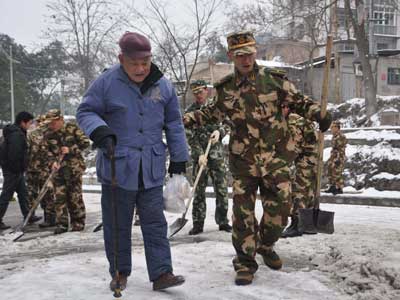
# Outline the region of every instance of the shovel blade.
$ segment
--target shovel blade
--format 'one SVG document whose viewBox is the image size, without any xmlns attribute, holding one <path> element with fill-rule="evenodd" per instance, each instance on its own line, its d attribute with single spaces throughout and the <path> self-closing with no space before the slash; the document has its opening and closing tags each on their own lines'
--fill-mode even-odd
<svg viewBox="0 0 400 300">
<path fill-rule="evenodd" d="M 93 230 L 93 232 L 97 232 L 101 230 L 103 226 L 103 223 L 101 223 L 97 225 Z"/>
<path fill-rule="evenodd" d="M 11 234 L 13 234 L 13 238 L 12 241 L 15 242 L 19 240 L 24 234 L 24 232 L 22 231 L 16 231 Z"/>
<path fill-rule="evenodd" d="M 334 233 L 334 212 L 326 211 L 319 210 L 317 222 L 317 231 L 321 233 L 332 234 Z"/>
<path fill-rule="evenodd" d="M 320 210 L 311 208 L 312 209 L 299 209 L 299 229 L 306 233 L 319 233 L 334 234 L 334 212 Z"/>
<path fill-rule="evenodd" d="M 188 219 L 182 218 L 178 218 L 175 222 L 170 225 L 169 230 L 169 234 L 170 232 L 169 238 L 170 238 L 176 234 L 178 232 L 185 226 L 188 221 Z"/>
</svg>

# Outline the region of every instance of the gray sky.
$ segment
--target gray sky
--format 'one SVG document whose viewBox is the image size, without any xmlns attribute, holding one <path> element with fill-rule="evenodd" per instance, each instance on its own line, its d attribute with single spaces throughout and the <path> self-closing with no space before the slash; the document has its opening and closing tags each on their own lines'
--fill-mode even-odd
<svg viewBox="0 0 400 300">
<path fill-rule="evenodd" d="M 0 10 L 2 13 L 0 20 L 0 33 L 4 33 L 14 38 L 16 42 L 25 46 L 30 50 L 39 49 L 41 43 L 42 45 L 44 41 L 41 36 L 41 32 L 46 29 L 46 15 L 50 14 L 46 6 L 47 0 L 0 0 Z M 241 4 L 251 2 L 254 0 L 232 0 L 232 2 Z M 181 4 L 185 2 L 185 0 L 174 0 L 174 4 Z M 141 1 L 135 1 L 135 3 L 139 3 Z M 179 18 L 179 12 L 176 17 Z"/>
</svg>

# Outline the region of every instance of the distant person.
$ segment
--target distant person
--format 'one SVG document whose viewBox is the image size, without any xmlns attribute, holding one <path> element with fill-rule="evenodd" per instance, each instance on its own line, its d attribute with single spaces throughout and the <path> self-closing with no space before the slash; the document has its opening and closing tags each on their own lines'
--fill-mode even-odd
<svg viewBox="0 0 400 300">
<path fill-rule="evenodd" d="M 224 159 L 224 155 L 223 146 L 221 141 L 228 129 L 220 123 L 214 124 L 206 124 L 205 126 L 195 127 L 186 130 L 187 139 L 191 149 L 191 156 L 193 163 L 193 182 L 200 168 L 199 158 L 205 153 L 210 136 L 216 130 L 219 134 L 217 140 L 211 147 L 209 153 L 208 158 L 205 162 L 205 168 L 197 186 L 194 196 L 192 214 L 193 224 L 193 228 L 189 231 L 189 235 L 196 235 L 203 232 L 204 222 L 206 215 L 206 189 L 209 175 L 211 177 L 216 197 L 215 220 L 218 225 L 220 231 L 231 232 L 232 228 L 229 224 L 227 216 L 228 208 L 228 195 L 226 173 L 226 167 Z M 203 80 L 196 80 L 189 85 L 196 101 L 186 109 L 186 113 L 197 110 L 211 101 L 208 97 L 207 83 Z"/>
<path fill-rule="evenodd" d="M 335 195 L 343 193 L 344 181 L 343 173 L 346 156 L 345 152 L 347 141 L 346 137 L 341 131 L 341 125 L 339 121 L 333 121 L 330 128 L 332 135 L 331 153 L 327 163 L 328 169 L 328 175 L 329 187 L 326 191 L 327 193 L 331 193 Z"/>
<path fill-rule="evenodd" d="M 151 45 L 147 37 L 135 32 L 126 32 L 119 40 L 120 51 L 118 64 L 102 73 L 87 90 L 77 111 L 77 120 L 79 125 L 99 149 L 97 156 L 97 176 L 102 185 L 102 212 L 106 255 L 110 265 L 109 270 L 111 276 L 110 289 L 115 290 L 119 284 L 121 289 L 125 288 L 132 269 L 131 232 L 135 206 L 140 218 L 140 224 L 143 235 L 146 260 L 149 278 L 153 285 L 153 290 L 160 290 L 183 284 L 185 278 L 173 274 L 170 246 L 167 236 L 167 224 L 164 214 L 163 189 L 166 167 L 166 153 L 167 147 L 170 155 L 169 174 L 185 173 L 188 156 L 187 145 L 176 93 L 172 84 L 152 61 Z M 117 203 L 119 248 L 116 254 L 113 248 L 113 215 L 112 204 L 113 194 Z M 117 188 L 111 186 L 111 155 L 115 155 Z M 119 277 L 117 277 L 114 261 L 114 255 L 118 255 L 118 264 Z M 166 144 L 162 140 L 165 132 Z"/>
<path fill-rule="evenodd" d="M 14 192 L 16 192 L 18 196 L 18 200 L 21 212 L 24 218 L 25 219 L 29 212 L 28 194 L 26 184 L 24 172 L 26 171 L 28 163 L 28 156 L 27 131 L 32 124 L 34 118 L 32 114 L 28 112 L 22 111 L 17 114 L 14 124 L 5 126 L 3 130 L 4 142 L 3 146 L 4 148 L 1 166 L 3 174 L 3 184 L 2 191 L 0 195 L 0 229 L 2 230 L 10 228 L 10 226 L 4 225 L 3 218 L 6 213 L 9 203 L 13 196 Z M 42 218 L 32 214 L 29 223 L 36 222 Z"/>
<path fill-rule="evenodd" d="M 49 158 L 44 138 L 45 134 L 48 129 L 47 123 L 45 121 L 45 115 L 37 117 L 35 124 L 35 128 L 28 133 L 28 157 L 29 161 L 26 176 L 30 206 L 38 196 L 51 172 L 49 165 Z M 54 192 L 53 187 L 49 187 L 48 190 L 41 200 L 41 206 L 44 211 L 44 222 L 40 223 L 39 227 L 43 228 L 55 226 Z"/>
<path fill-rule="evenodd" d="M 55 234 L 61 234 L 67 232 L 70 224 L 72 228 L 71 231 L 83 231 L 85 226 L 86 212 L 82 194 L 82 175 L 86 168 L 82 154 L 84 150 L 90 146 L 90 141 L 79 128 L 75 123 L 65 123 L 63 116 L 59 109 L 52 109 L 46 115 L 46 122 L 48 122 L 48 130 L 45 135 L 46 146 L 48 151 L 49 161 L 53 170 L 58 170 L 55 174 L 53 181 L 55 195 L 56 227 L 54 231 Z M 58 163 L 59 157 L 64 155 L 62 162 Z"/>
</svg>

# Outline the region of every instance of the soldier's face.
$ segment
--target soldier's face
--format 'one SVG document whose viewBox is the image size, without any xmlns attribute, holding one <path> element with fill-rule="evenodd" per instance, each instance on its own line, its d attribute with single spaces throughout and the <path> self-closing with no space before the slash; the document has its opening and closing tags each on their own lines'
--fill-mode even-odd
<svg viewBox="0 0 400 300">
<path fill-rule="evenodd" d="M 234 65 L 241 75 L 246 75 L 253 71 L 256 58 L 256 53 L 249 54 L 237 55 L 236 56 L 230 51 L 228 54 L 229 58 L 233 61 Z"/>
<path fill-rule="evenodd" d="M 207 89 L 202 89 L 201 91 L 195 94 L 194 95 L 196 102 L 201 105 L 205 104 L 206 101 L 208 96 L 208 92 Z"/>
<path fill-rule="evenodd" d="M 120 63 L 123 67 L 123 68 L 131 80 L 136 83 L 142 83 L 149 74 L 150 73 L 151 63 L 151 57 L 147 57 L 140 59 L 133 59 L 125 55 L 121 54 L 120 53 L 119 58 Z"/>
<path fill-rule="evenodd" d="M 64 122 L 63 118 L 59 118 L 59 119 L 52 120 L 49 124 L 48 126 L 50 130 L 54 131 L 58 131 L 59 130 L 63 127 L 64 123 Z"/>
<path fill-rule="evenodd" d="M 28 120 L 30 121 L 21 121 L 21 127 L 26 130 L 27 130 L 32 126 L 33 122 L 33 120 Z"/>
<path fill-rule="evenodd" d="M 331 125 L 331 129 L 330 127 L 332 134 L 334 134 L 338 133 L 339 129 L 336 125 Z"/>
</svg>

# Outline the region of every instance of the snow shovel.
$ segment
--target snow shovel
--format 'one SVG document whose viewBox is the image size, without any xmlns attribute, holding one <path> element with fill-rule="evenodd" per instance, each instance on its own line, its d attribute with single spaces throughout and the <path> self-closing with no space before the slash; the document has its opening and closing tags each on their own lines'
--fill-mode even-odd
<svg viewBox="0 0 400 300">
<path fill-rule="evenodd" d="M 319 130 L 318 137 L 318 141 L 319 153 L 318 157 L 316 189 L 313 208 L 299 209 L 299 222 L 298 227 L 300 231 L 311 234 L 316 233 L 321 233 L 332 234 L 334 231 L 334 212 L 320 210 L 319 206 L 320 206 L 321 179 L 323 164 L 324 133 Z M 326 113 L 328 91 L 329 85 L 329 81 L 330 63 L 332 43 L 332 35 L 329 33 L 326 48 L 326 57 L 321 102 L 321 119 L 325 117 Z"/>
<path fill-rule="evenodd" d="M 182 217 L 177 219 L 175 222 L 170 225 L 169 230 L 170 233 L 169 238 L 173 237 L 176 233 L 177 233 L 185 226 L 188 221 L 185 217 L 192 201 L 193 200 L 195 191 L 203 171 L 205 165 L 201 165 L 196 177 L 193 187 L 192 191 L 191 196 L 188 202 L 187 202 L 185 211 L 182 215 Z M 207 159 L 211 144 L 211 139 L 209 139 L 207 147 L 205 152 L 205 156 Z"/>
<path fill-rule="evenodd" d="M 49 188 L 49 184 L 57 172 L 59 170 L 53 169 L 43 185 L 39 193 L 37 198 L 34 201 L 30 210 L 22 223 L 21 223 L 9 234 L 14 234 L 17 236 L 13 239 L 13 243 L 14 242 L 20 239 L 24 234 L 24 229 L 28 223 L 30 218 L 40 203 L 42 199 L 46 194 Z M 61 163 L 64 157 L 63 153 L 58 160 L 58 164 L 62 164 Z"/>
</svg>

